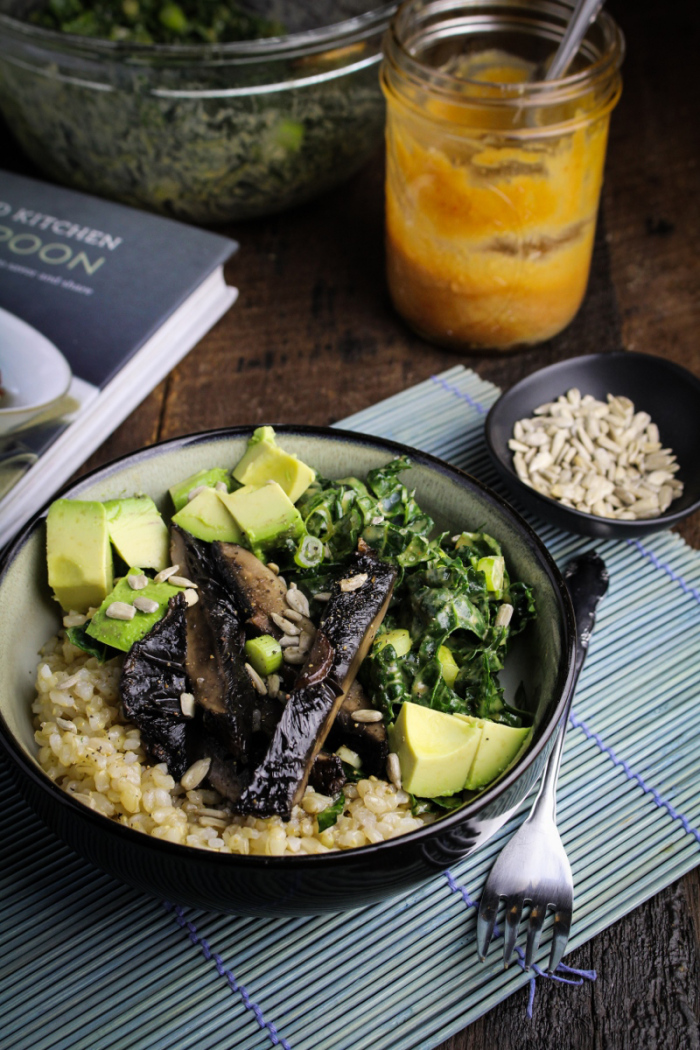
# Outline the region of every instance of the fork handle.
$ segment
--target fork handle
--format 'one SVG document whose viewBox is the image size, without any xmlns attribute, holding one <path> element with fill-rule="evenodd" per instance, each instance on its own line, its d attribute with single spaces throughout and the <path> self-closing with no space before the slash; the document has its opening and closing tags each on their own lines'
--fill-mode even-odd
<svg viewBox="0 0 700 1050">
<path fill-rule="evenodd" d="M 573 698 L 587 652 L 595 621 L 596 610 L 599 602 L 607 590 L 609 577 L 605 564 L 600 556 L 594 551 L 588 551 L 568 563 L 563 574 L 572 603 L 576 622 L 576 645 L 573 672 L 555 743 L 548 758 L 544 776 L 528 821 L 535 821 L 540 814 L 556 818 L 556 787 Z"/>
</svg>

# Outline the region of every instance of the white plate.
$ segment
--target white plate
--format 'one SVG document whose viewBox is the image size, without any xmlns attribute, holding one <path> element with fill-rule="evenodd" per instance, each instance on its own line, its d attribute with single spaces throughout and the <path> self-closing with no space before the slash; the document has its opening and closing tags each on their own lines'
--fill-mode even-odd
<svg viewBox="0 0 700 1050">
<path fill-rule="evenodd" d="M 71 383 L 71 370 L 69 364 L 56 346 L 37 330 L 10 312 L 0 308 L 0 372 L 4 394 L 0 399 L 0 434 L 26 427 L 36 415 L 44 415 L 50 407 L 65 395 Z"/>
</svg>

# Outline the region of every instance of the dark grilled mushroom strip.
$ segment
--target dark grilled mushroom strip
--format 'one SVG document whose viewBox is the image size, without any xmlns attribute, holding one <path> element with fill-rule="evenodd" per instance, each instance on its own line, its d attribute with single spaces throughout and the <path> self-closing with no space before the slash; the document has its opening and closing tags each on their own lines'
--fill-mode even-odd
<svg viewBox="0 0 700 1050">
<path fill-rule="evenodd" d="M 344 579 L 335 583 L 308 659 L 287 702 L 265 757 L 236 806 L 237 812 L 265 817 L 277 814 L 289 818 L 293 806 L 303 795 L 312 764 L 371 644 L 388 606 L 397 573 L 396 568 L 381 561 L 366 547 L 354 556 L 344 571 Z"/>
<path fill-rule="evenodd" d="M 190 689 L 186 668 L 187 639 L 186 634 L 186 600 L 181 592 L 171 599 L 167 611 L 146 636 L 133 644 L 125 659 L 119 687 L 126 717 L 140 729 L 142 742 L 146 751 L 158 762 L 165 762 L 171 775 L 178 781 L 189 765 L 191 749 L 187 734 L 192 720 L 183 716 L 180 697 Z"/>
<path fill-rule="evenodd" d="M 280 702 L 256 692 L 245 668 L 243 649 L 245 641 L 244 620 L 232 593 L 220 575 L 211 555 L 210 546 L 197 540 L 185 531 L 173 526 L 171 537 L 171 557 L 182 573 L 197 585 L 199 600 L 187 609 L 187 667 L 196 701 L 204 710 L 204 723 L 207 730 L 220 739 L 235 762 L 245 764 L 257 757 L 254 736 L 263 733 L 265 741 L 271 737 L 281 711 Z"/>
<path fill-rule="evenodd" d="M 212 554 L 218 569 L 235 595 L 248 623 L 261 632 L 279 637 L 284 633 L 272 618 L 272 614 L 288 617 L 289 609 L 285 599 L 286 588 L 277 575 L 270 570 L 255 554 L 236 544 L 217 541 L 212 544 Z M 313 634 L 313 624 L 305 617 L 297 625 Z"/>
<path fill-rule="evenodd" d="M 350 688 L 336 716 L 328 736 L 329 747 L 334 750 L 344 744 L 358 754 L 362 760 L 363 774 L 385 778 L 389 751 L 388 738 L 384 721 L 367 723 L 355 722 L 351 716 L 354 711 L 370 708 L 371 704 L 368 700 L 359 682 L 355 681 Z"/>
<path fill-rule="evenodd" d="M 333 797 L 338 795 L 345 783 L 346 779 L 341 759 L 337 755 L 321 750 L 316 756 L 311 768 L 309 783 L 316 791 Z"/>
</svg>

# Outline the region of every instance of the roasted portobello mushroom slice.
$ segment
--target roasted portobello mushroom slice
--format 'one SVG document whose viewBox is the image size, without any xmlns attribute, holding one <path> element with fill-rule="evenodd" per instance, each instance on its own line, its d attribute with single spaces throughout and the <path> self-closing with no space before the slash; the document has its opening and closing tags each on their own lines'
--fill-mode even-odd
<svg viewBox="0 0 700 1050">
<path fill-rule="evenodd" d="M 244 766 L 257 760 L 271 737 L 282 709 L 278 700 L 256 693 L 245 667 L 244 652 L 245 635 L 244 616 L 212 557 L 210 545 L 199 541 L 177 526 L 173 526 L 171 536 L 171 557 L 182 573 L 197 585 L 198 601 L 187 609 L 187 667 L 196 701 L 204 709 L 204 724 L 207 731 L 218 737 L 234 760 Z"/>
<path fill-rule="evenodd" d="M 180 696 L 191 691 L 186 668 L 187 653 L 186 602 L 184 594 L 180 593 L 171 598 L 166 612 L 145 637 L 135 643 L 126 655 L 119 685 L 120 693 L 126 717 L 140 729 L 142 742 L 147 753 L 158 762 L 165 762 L 171 775 L 178 781 L 190 764 L 191 744 L 189 738 L 189 731 L 192 720 L 183 714 Z"/>
<path fill-rule="evenodd" d="M 314 760 L 369 648 L 388 607 L 397 573 L 396 567 L 381 561 L 362 543 L 345 570 L 344 578 L 335 583 L 308 659 L 287 702 L 264 759 L 255 771 L 250 786 L 245 790 L 236 806 L 239 813 L 266 817 L 277 814 L 289 819 L 293 807 L 303 795 Z"/>
<path fill-rule="evenodd" d="M 272 617 L 287 618 L 290 609 L 285 599 L 286 589 L 279 577 L 253 553 L 236 544 L 217 541 L 212 544 L 212 556 L 221 575 L 234 594 L 247 623 L 261 633 L 280 637 L 284 632 Z M 297 626 L 313 634 L 313 623 L 304 616 Z"/>
</svg>

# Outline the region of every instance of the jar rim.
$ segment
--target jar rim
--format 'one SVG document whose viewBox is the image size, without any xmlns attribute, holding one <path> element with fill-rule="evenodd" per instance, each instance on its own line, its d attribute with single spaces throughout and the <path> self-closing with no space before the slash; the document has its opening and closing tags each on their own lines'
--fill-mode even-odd
<svg viewBox="0 0 700 1050">
<path fill-rule="evenodd" d="M 5 30 L 27 37 L 35 43 L 43 43 L 53 49 L 57 47 L 117 60 L 143 60 L 148 58 L 205 60 L 238 59 L 243 63 L 274 59 L 292 59 L 323 51 L 330 46 L 348 45 L 359 42 L 386 27 L 399 5 L 394 2 L 384 4 L 362 14 L 325 26 L 286 35 L 225 43 L 177 44 L 147 44 L 134 42 L 114 41 L 98 37 L 88 37 L 42 27 L 0 11 L 0 34 Z"/>
<path fill-rule="evenodd" d="M 565 102 L 589 90 L 596 82 L 617 76 L 624 57 L 624 37 L 614 18 L 602 10 L 591 24 L 602 31 L 604 47 L 593 61 L 581 69 L 552 80 L 539 80 L 515 83 L 485 81 L 451 74 L 420 61 L 411 50 L 427 35 L 418 31 L 408 40 L 402 39 L 401 32 L 414 7 L 420 6 L 424 16 L 433 9 L 444 17 L 459 7 L 466 12 L 471 8 L 494 6 L 531 16 L 538 11 L 551 14 L 556 7 L 573 10 L 574 0 L 538 1 L 508 0 L 405 0 L 391 21 L 384 40 L 384 65 L 394 65 L 417 86 L 428 87 L 432 93 L 445 96 L 452 102 L 496 108 L 521 107 L 538 107 Z M 465 16 L 461 23 L 456 17 L 451 20 L 452 35 L 458 35 L 456 30 L 467 26 L 468 20 Z M 557 35 L 555 22 L 550 22 L 551 31 L 546 34 L 557 45 L 565 27 Z M 536 25 L 530 16 L 531 29 Z M 504 22 L 492 28 L 503 28 Z M 486 85 L 490 93 L 483 93 Z"/>
</svg>

